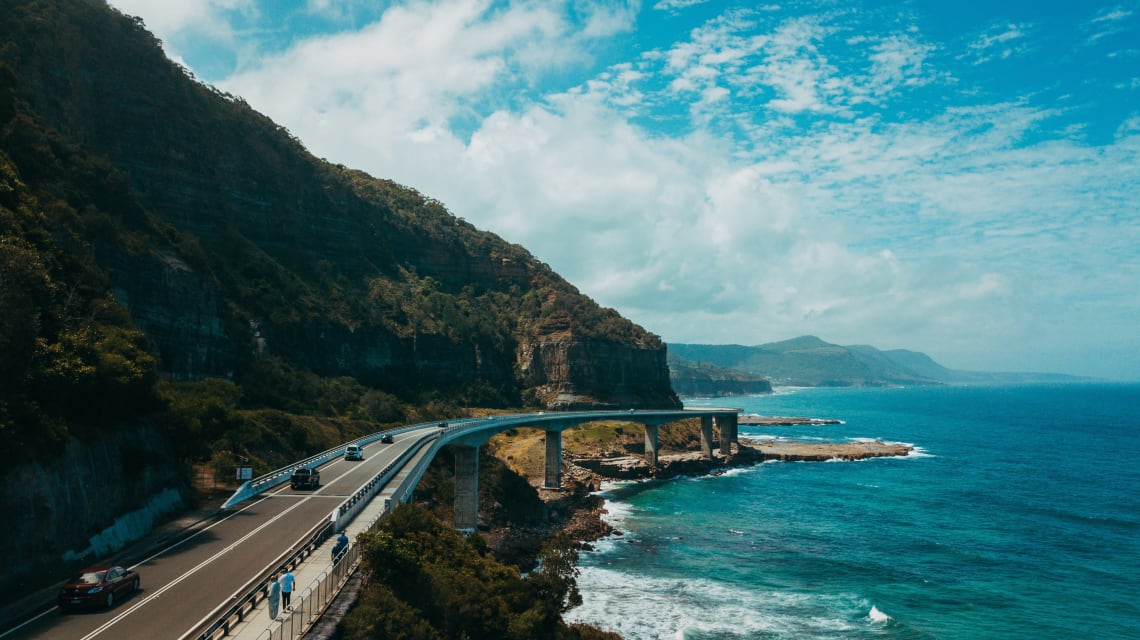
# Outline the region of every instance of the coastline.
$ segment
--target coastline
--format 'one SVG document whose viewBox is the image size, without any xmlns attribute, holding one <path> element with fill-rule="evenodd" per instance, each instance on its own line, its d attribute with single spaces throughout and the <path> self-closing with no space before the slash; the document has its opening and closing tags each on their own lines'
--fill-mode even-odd
<svg viewBox="0 0 1140 640">
<path fill-rule="evenodd" d="M 712 459 L 704 458 L 698 450 L 660 453 L 658 466 L 652 469 L 641 456 L 615 452 L 601 455 L 564 455 L 563 487 L 560 491 L 536 487 L 538 494 L 550 510 L 552 526 L 543 538 L 550 538 L 550 533 L 567 536 L 579 549 L 591 549 L 594 542 L 609 535 L 623 535 L 605 521 L 605 500 L 598 493 L 606 482 L 662 480 L 681 476 L 718 475 L 734 468 L 752 466 L 770 461 L 801 462 L 822 462 L 830 460 L 854 461 L 880 457 L 906 457 L 916 449 L 912 445 L 871 440 L 854 442 L 812 443 L 766 439 L 740 438 L 739 444 L 732 445 L 730 455 L 726 456 L 714 449 Z M 795 424 L 817 424 L 816 419 L 797 418 Z M 784 422 L 771 422 L 766 424 L 788 424 Z M 782 417 L 773 420 L 790 420 Z"/>
</svg>

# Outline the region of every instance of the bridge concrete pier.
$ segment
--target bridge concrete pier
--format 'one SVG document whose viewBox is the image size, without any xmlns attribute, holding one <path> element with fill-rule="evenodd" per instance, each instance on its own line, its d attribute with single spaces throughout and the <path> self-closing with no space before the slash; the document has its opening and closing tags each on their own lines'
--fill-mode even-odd
<svg viewBox="0 0 1140 640">
<path fill-rule="evenodd" d="M 712 447 L 713 439 L 713 418 L 710 416 L 701 416 L 700 444 L 701 454 L 704 459 L 713 459 Z"/>
<path fill-rule="evenodd" d="M 738 435 L 738 428 L 736 415 L 725 416 L 717 415 L 712 418 L 720 432 L 720 450 L 723 456 L 727 456 L 731 455 L 731 445 L 734 443 L 739 444 Z M 702 417 L 702 440 L 703 438 L 703 419 Z"/>
<path fill-rule="evenodd" d="M 544 488 L 551 489 L 561 489 L 562 467 L 562 432 L 558 430 L 545 430 L 545 457 L 544 480 Z"/>
<path fill-rule="evenodd" d="M 726 427 L 730 433 L 731 442 L 735 444 L 739 444 L 738 433 L 738 417 L 735 413 L 731 415 L 719 418 L 720 421 L 726 424 Z"/>
<path fill-rule="evenodd" d="M 454 524 L 457 529 L 469 532 L 476 531 L 478 523 L 478 464 L 480 447 L 491 437 L 491 433 L 471 433 L 451 441 L 454 451 L 454 479 L 455 485 L 454 514 Z"/>
<path fill-rule="evenodd" d="M 644 458 L 647 464 L 651 467 L 656 467 L 658 463 L 659 443 L 659 425 L 655 424 L 645 423 L 645 439 Z"/>
<path fill-rule="evenodd" d="M 478 461 L 479 447 L 459 445 L 454 448 L 455 457 L 455 513 L 454 524 L 457 529 L 469 531 L 473 531 L 477 528 L 478 520 Z"/>
</svg>

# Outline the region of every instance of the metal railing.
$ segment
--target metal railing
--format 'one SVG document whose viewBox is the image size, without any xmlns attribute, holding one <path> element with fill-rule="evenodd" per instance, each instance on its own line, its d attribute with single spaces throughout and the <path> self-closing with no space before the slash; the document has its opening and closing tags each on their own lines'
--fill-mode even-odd
<svg viewBox="0 0 1140 640">
<path fill-rule="evenodd" d="M 346 446 L 353 444 L 364 446 L 378 440 L 387 435 L 396 435 L 438 424 L 434 422 L 428 422 L 385 431 L 381 431 L 347 442 L 325 451 L 244 482 L 221 507 L 227 508 L 251 498 L 288 481 L 295 470 L 302 467 L 311 466 L 320 466 L 342 455 Z"/>
<path fill-rule="evenodd" d="M 476 419 L 467 418 L 449 422 L 429 422 L 377 433 L 357 439 L 245 483 L 224 506 L 230 506 L 286 481 L 295 468 L 313 464 L 322 464 L 342 454 L 345 446 L 352 444 L 366 445 L 388 434 L 393 435 L 426 428 L 435 428 L 436 432 L 427 434 L 383 469 L 334 510 L 327 521 L 315 527 L 308 541 L 264 577 L 199 636 L 199 640 L 213 640 L 227 635 L 234 626 L 244 621 L 268 595 L 269 576 L 284 570 L 295 568 L 364 507 L 426 444 L 429 448 L 394 491 L 391 499 L 363 530 L 370 533 L 375 532 L 383 518 L 390 512 L 392 502 L 405 502 L 439 450 L 448 443 L 465 435 L 490 429 L 501 431 L 517 426 L 535 426 L 545 422 L 560 428 L 594 419 L 621 417 L 629 420 L 649 423 L 702 414 L 737 413 L 737 409 L 702 408 L 695 410 L 632 411 L 626 412 L 557 412 Z M 294 605 L 258 636 L 256 640 L 292 640 L 309 629 L 331 603 L 360 563 L 359 545 L 351 545 L 344 555 L 299 593 L 294 594 Z"/>
<path fill-rule="evenodd" d="M 334 510 L 329 518 L 334 530 L 340 530 L 344 523 L 351 521 L 355 516 L 403 467 L 407 459 L 415 455 L 424 445 L 427 438 L 418 441 L 385 467 Z"/>
<path fill-rule="evenodd" d="M 256 585 L 245 591 L 246 595 L 240 598 L 217 617 L 204 631 L 194 636 L 202 640 L 210 640 L 227 636 L 232 628 L 245 621 L 246 617 L 254 613 L 257 607 L 268 595 L 268 589 L 271 576 L 287 570 L 293 570 L 319 548 L 332 534 L 331 523 L 323 522 L 312 529 L 306 542 L 286 558 L 274 565 L 274 569 L 260 577 Z"/>
<path fill-rule="evenodd" d="M 205 631 L 197 637 L 201 640 L 214 640 L 228 635 L 234 627 L 246 620 L 268 596 L 269 577 L 286 569 L 294 569 L 320 547 L 331 535 L 354 517 L 403 467 L 409 458 L 415 455 L 430 441 L 433 449 L 418 462 L 416 468 L 430 462 L 438 448 L 438 432 L 424 437 L 390 463 L 335 510 L 329 520 L 317 526 L 305 544 L 256 583 L 246 594 L 230 607 Z M 296 638 L 316 621 L 332 601 L 359 564 L 359 546 L 351 545 L 344 555 L 327 570 L 322 572 L 309 586 L 293 595 L 293 606 L 258 636 L 258 640 L 282 640 Z M 375 532 L 381 520 L 390 510 L 390 502 L 363 529 L 370 533 Z M 427 423 L 386 433 L 400 433 L 428 426 L 438 428 L 438 423 Z M 371 440 L 361 439 L 365 444 L 379 438 L 370 436 Z M 343 446 L 334 450 L 340 452 Z"/>
<path fill-rule="evenodd" d="M 303 590 L 294 594 L 293 606 L 288 611 L 283 611 L 275 621 L 257 636 L 257 640 L 286 640 L 298 637 L 316 622 L 343 587 L 360 563 L 360 551 L 358 545 L 351 545 L 345 553 L 325 571 L 324 571 Z"/>
</svg>

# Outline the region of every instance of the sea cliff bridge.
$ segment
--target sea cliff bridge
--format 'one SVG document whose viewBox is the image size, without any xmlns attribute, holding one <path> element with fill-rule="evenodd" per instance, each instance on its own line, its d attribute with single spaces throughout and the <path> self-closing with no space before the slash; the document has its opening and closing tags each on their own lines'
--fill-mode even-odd
<svg viewBox="0 0 1140 640">
<path fill-rule="evenodd" d="M 720 432 L 719 449 L 726 456 L 737 439 L 738 409 L 705 409 L 549 412 L 458 419 L 419 424 L 363 437 L 246 482 L 214 513 L 143 557 L 118 561 L 140 571 L 143 589 L 114 608 L 85 615 L 60 615 L 54 611 L 54 603 L 42 602 L 21 621 L 0 631 L 0 639 L 33 638 L 93 639 L 119 637 L 185 640 L 227 638 L 274 640 L 296 639 L 315 624 L 360 561 L 355 544 L 341 560 L 333 564 L 329 554 L 332 533 L 343 530 L 351 536 L 374 529 L 394 504 L 410 500 L 416 485 L 441 447 L 452 445 L 455 455 L 455 527 L 468 531 L 476 529 L 478 508 L 478 448 L 497 433 L 521 427 L 544 429 L 546 438 L 544 487 L 561 488 L 562 431 L 599 420 L 639 423 L 645 427 L 645 457 L 650 466 L 657 463 L 659 426 L 696 417 L 701 421 L 701 451 L 706 457 L 713 457 L 714 424 Z M 293 609 L 278 619 L 269 618 L 265 601 L 270 576 L 288 568 L 298 577 Z M 316 490 L 292 490 L 288 483 L 294 469 L 319 466 L 324 481 Z M 344 461 L 343 452 L 348 444 L 362 445 L 366 458 L 360 462 Z M 391 445 L 380 443 L 387 435 L 392 437 Z"/>
<path fill-rule="evenodd" d="M 737 441 L 737 409 L 696 409 L 690 410 L 651 410 L 558 412 L 508 415 L 473 419 L 469 418 L 411 426 L 398 430 L 367 436 L 245 483 L 223 506 L 230 507 L 288 481 L 293 471 L 300 467 L 318 465 L 339 457 L 347 444 L 370 445 L 385 435 L 414 434 L 419 436 L 419 446 L 429 446 L 429 453 L 422 458 L 428 463 L 444 445 L 455 445 L 455 527 L 468 531 L 476 529 L 478 508 L 478 448 L 495 434 L 521 427 L 537 428 L 545 430 L 545 457 L 544 488 L 556 489 L 561 487 L 562 432 L 575 426 L 592 422 L 617 420 L 642 424 L 645 429 L 645 460 L 654 467 L 658 460 L 658 430 L 661 425 L 680 420 L 701 418 L 701 450 L 706 457 L 712 457 L 714 423 L 721 430 L 719 444 L 722 455 L 729 455 L 729 446 Z M 342 521 L 354 515 L 353 508 L 366 497 L 369 489 L 381 490 L 385 473 L 381 473 L 372 487 L 362 487 L 358 496 L 342 505 L 342 515 L 332 517 L 334 528 Z M 426 469 L 427 464 L 414 466 L 404 481 L 404 490 L 393 492 L 392 499 L 406 501 Z M 394 474 L 402 469 L 402 464 L 392 463 L 390 471 Z"/>
</svg>

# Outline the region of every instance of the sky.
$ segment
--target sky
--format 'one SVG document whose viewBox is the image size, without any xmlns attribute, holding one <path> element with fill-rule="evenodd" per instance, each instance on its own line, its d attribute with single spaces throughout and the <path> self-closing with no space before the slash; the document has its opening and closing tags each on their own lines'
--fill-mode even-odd
<svg viewBox="0 0 1140 640">
<path fill-rule="evenodd" d="M 774 3 L 689 0 L 439 0 L 109 0 L 122 13 L 141 17 L 171 57 L 203 82 L 236 95 L 290 131 L 316 156 L 404 184 L 444 203 L 453 214 L 525 248 L 588 295 L 671 343 L 753 345 L 812 334 L 832 343 L 921 351 L 951 369 L 1061 373 L 1140 381 L 1140 0 L 957 0 L 795 0 Z"/>
</svg>

